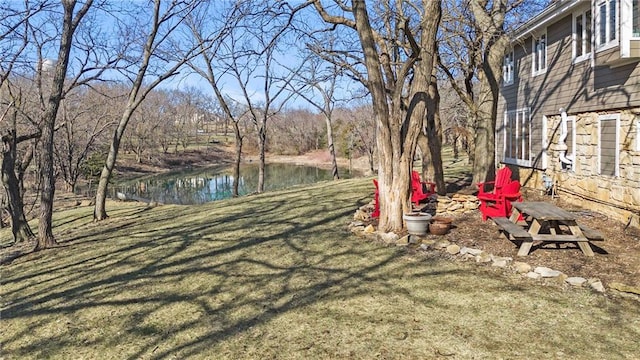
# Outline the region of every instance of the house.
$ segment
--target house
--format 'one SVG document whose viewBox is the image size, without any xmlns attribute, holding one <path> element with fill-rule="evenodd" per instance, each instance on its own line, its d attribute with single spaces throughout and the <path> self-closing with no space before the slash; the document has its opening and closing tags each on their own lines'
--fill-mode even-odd
<svg viewBox="0 0 640 360">
<path fill-rule="evenodd" d="M 596 209 L 610 217 L 639 228 L 640 208 L 640 0 L 556 0 L 541 13 L 514 31 L 510 49 L 505 56 L 498 108 L 496 132 L 496 162 L 510 166 L 524 186 L 544 190 L 546 185 L 552 184 L 562 198 L 585 208 Z"/>
</svg>

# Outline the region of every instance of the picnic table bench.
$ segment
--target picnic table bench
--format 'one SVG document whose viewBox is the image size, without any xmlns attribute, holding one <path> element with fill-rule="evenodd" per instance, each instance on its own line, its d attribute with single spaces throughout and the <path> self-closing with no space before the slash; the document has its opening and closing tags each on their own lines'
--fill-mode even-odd
<svg viewBox="0 0 640 360">
<path fill-rule="evenodd" d="M 601 241 L 605 239 L 600 233 L 585 226 L 578 224 L 574 215 L 548 202 L 517 202 L 513 204 L 514 210 L 510 218 L 496 216 L 493 220 L 507 238 L 511 240 L 522 241 L 517 256 L 525 256 L 529 253 L 534 241 L 551 242 L 575 242 L 586 256 L 593 256 L 594 254 L 590 246 L 590 241 Z M 526 220 L 518 222 L 519 217 Z"/>
</svg>

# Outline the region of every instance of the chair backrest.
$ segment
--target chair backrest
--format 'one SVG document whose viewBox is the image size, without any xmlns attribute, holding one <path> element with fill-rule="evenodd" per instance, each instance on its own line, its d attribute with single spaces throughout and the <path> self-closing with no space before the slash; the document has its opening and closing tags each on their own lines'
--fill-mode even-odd
<svg viewBox="0 0 640 360">
<path fill-rule="evenodd" d="M 417 171 L 413 170 L 411 176 L 412 183 L 413 182 L 415 182 L 420 183 L 421 181 L 419 173 Z"/>
<path fill-rule="evenodd" d="M 502 194 L 507 195 L 511 195 L 518 194 L 521 186 L 521 184 L 516 180 L 512 181 L 511 181 L 502 187 L 501 192 Z"/>
<path fill-rule="evenodd" d="M 496 172 L 495 187 L 496 189 L 504 186 L 508 184 L 511 180 L 512 170 L 511 172 L 510 168 L 505 166 Z"/>
</svg>

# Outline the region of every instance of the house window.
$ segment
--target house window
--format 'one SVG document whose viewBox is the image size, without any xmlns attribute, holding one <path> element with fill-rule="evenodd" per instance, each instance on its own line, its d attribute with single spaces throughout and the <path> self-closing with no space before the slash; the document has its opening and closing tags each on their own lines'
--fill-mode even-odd
<svg viewBox="0 0 640 360">
<path fill-rule="evenodd" d="M 531 122 L 529 108 L 505 112 L 504 126 L 505 130 L 504 147 L 504 162 L 524 166 L 531 166 Z"/>
<path fill-rule="evenodd" d="M 598 172 L 600 175 L 615 176 L 619 176 L 619 154 L 620 150 L 619 143 L 619 127 L 620 117 L 618 113 L 614 115 L 603 115 L 598 117 Z"/>
<path fill-rule="evenodd" d="M 503 84 L 506 85 L 512 84 L 514 80 L 514 55 L 512 50 L 505 55 L 503 65 Z"/>
<path fill-rule="evenodd" d="M 532 69 L 533 75 L 537 75 L 546 72 L 547 63 L 547 43 L 546 34 L 545 34 L 533 39 L 532 60 Z"/>
<path fill-rule="evenodd" d="M 596 38 L 598 47 L 613 46 L 617 45 L 618 34 L 617 23 L 617 0 L 604 0 L 598 2 L 596 7 L 597 15 L 596 22 L 597 30 L 597 34 Z"/>
<path fill-rule="evenodd" d="M 591 54 L 591 42 L 592 32 L 591 25 L 592 21 L 591 8 L 585 11 L 574 15 L 573 28 L 573 57 L 575 61 L 580 61 L 589 58 Z"/>
</svg>

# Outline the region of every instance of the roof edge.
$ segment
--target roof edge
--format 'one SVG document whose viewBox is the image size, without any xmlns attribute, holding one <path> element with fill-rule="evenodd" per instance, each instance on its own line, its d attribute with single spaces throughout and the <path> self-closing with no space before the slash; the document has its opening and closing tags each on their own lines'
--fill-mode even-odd
<svg viewBox="0 0 640 360">
<path fill-rule="evenodd" d="M 513 31 L 512 36 L 512 41 L 519 41 L 547 25 L 557 18 L 570 12 L 575 8 L 586 3 L 591 3 L 591 1 L 579 0 L 556 0 L 547 7 L 540 13 Z"/>
</svg>

